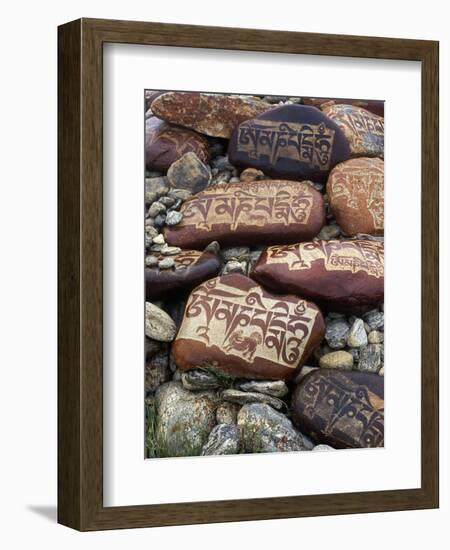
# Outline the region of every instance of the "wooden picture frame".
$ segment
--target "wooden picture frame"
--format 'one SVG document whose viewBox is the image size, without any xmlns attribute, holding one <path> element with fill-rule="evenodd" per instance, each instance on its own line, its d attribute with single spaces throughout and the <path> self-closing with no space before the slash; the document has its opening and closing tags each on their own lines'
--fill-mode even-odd
<svg viewBox="0 0 450 550">
<path fill-rule="evenodd" d="M 58 28 L 58 256 L 59 260 L 58 385 L 58 522 L 82 531 L 107 529 L 174 525 L 434 508 L 438 506 L 438 43 L 432 41 L 333 35 L 91 19 L 79 19 Z M 421 372 L 422 402 L 421 488 L 415 489 L 222 501 L 111 507 L 103 507 L 102 386 L 102 220 L 102 45 L 107 42 L 238 50 L 419 61 L 422 68 L 422 368 Z"/>
</svg>

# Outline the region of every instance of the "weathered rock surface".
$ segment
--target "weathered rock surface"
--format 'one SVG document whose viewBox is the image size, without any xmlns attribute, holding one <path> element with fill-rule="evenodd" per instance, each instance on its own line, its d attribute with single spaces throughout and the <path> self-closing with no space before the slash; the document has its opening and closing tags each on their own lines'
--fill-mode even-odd
<svg viewBox="0 0 450 550">
<path fill-rule="evenodd" d="M 300 105 L 286 105 L 274 109 L 255 118 L 242 123 L 234 130 L 230 140 L 228 155 L 232 163 L 241 168 L 253 167 L 272 177 L 298 180 L 309 179 L 319 182 L 325 182 L 329 172 L 336 164 L 350 158 L 350 149 L 347 139 L 339 126 L 317 108 Z"/>
<path fill-rule="evenodd" d="M 193 370 L 184 372 L 181 375 L 181 380 L 184 388 L 188 390 L 201 390 L 216 389 L 221 386 L 220 380 L 212 373 L 204 370 L 198 369 Z"/>
<path fill-rule="evenodd" d="M 237 416 L 239 411 L 241 407 L 239 404 L 226 401 L 222 401 L 218 406 L 216 412 L 216 420 L 218 424 L 237 424 Z"/>
<path fill-rule="evenodd" d="M 364 327 L 364 323 L 362 319 L 356 318 L 353 323 L 349 332 L 347 340 L 347 346 L 354 348 L 359 348 L 363 346 L 367 345 L 368 341 L 367 334 Z"/>
<path fill-rule="evenodd" d="M 372 100 L 349 99 L 335 98 L 322 98 L 304 97 L 302 99 L 304 104 L 318 107 L 322 109 L 332 105 L 340 104 L 351 105 L 362 108 L 381 117 L 384 117 L 384 101 Z"/>
<path fill-rule="evenodd" d="M 169 382 L 159 387 L 156 393 L 156 400 L 157 418 L 155 434 L 156 439 L 154 443 L 158 451 L 158 456 L 196 456 L 200 454 L 204 445 L 208 439 L 209 435 L 215 424 L 215 413 L 218 402 L 216 391 L 192 392 L 184 389 L 180 382 Z"/>
<path fill-rule="evenodd" d="M 324 321 L 319 309 L 315 305 L 296 296 L 272 294 L 247 277 L 236 274 L 230 274 L 207 281 L 193 290 L 188 300 L 183 320 L 172 349 L 177 366 L 184 371 L 199 367 L 209 367 L 225 373 L 251 379 L 289 379 L 294 377 L 298 369 L 322 340 L 324 331 Z"/>
<path fill-rule="evenodd" d="M 349 143 L 352 155 L 359 156 L 384 156 L 384 118 L 376 115 L 363 108 L 345 104 L 331 105 L 322 106 L 322 111 L 338 125 L 345 135 Z"/>
<path fill-rule="evenodd" d="M 166 123 L 156 117 L 152 116 L 146 120 L 145 139 L 145 150 L 146 166 L 148 170 L 166 172 L 173 163 L 182 157 L 185 153 L 192 152 L 203 162 L 209 163 L 209 145 L 207 139 L 196 132 L 183 128 L 179 128 Z"/>
<path fill-rule="evenodd" d="M 326 325 L 325 339 L 328 345 L 332 349 L 338 350 L 344 348 L 346 344 L 349 331 L 349 326 L 345 320 L 346 319 L 333 319 Z"/>
<path fill-rule="evenodd" d="M 146 294 L 147 299 L 151 299 L 163 296 L 172 291 L 183 288 L 189 289 L 214 276 L 219 272 L 220 266 L 220 261 L 217 256 L 207 252 L 201 252 L 194 250 L 183 250 L 170 257 L 173 263 L 166 269 L 162 269 L 161 262 L 164 257 L 163 252 L 155 253 L 152 255 L 158 260 L 158 264 L 145 268 Z"/>
<path fill-rule="evenodd" d="M 252 403 L 264 403 L 269 405 L 278 410 L 285 410 L 286 406 L 284 402 L 279 399 L 266 394 L 248 391 L 242 391 L 230 388 L 223 391 L 221 395 L 223 400 L 233 402 L 242 405 Z"/>
<path fill-rule="evenodd" d="M 276 411 L 267 404 L 254 403 L 243 406 L 239 412 L 238 417 L 238 423 L 241 433 L 241 452 L 254 453 L 284 452 L 310 450 L 311 446 L 309 440 L 296 430 L 291 421 L 284 415 Z"/>
<path fill-rule="evenodd" d="M 331 369 L 346 370 L 352 370 L 353 366 L 353 356 L 348 352 L 342 350 L 338 351 L 327 353 L 320 357 L 319 363 L 320 367 L 325 368 Z"/>
<path fill-rule="evenodd" d="M 331 240 L 270 247 L 264 251 L 251 273 L 250 276 L 261 284 L 278 292 L 290 292 L 311 300 L 315 303 L 333 311 L 348 311 L 356 313 L 366 311 L 383 300 L 384 294 L 384 243 L 376 241 L 362 240 Z"/>
<path fill-rule="evenodd" d="M 289 390 L 285 382 L 281 380 L 249 380 L 239 384 L 239 388 L 244 391 L 262 393 L 271 396 L 279 398 L 283 397 L 287 394 Z"/>
<path fill-rule="evenodd" d="M 176 327 L 174 322 L 168 314 L 157 306 L 150 302 L 146 302 L 145 307 L 145 335 L 149 338 L 163 342 L 169 342 L 174 339 L 176 331 Z"/>
<path fill-rule="evenodd" d="M 325 222 L 325 209 L 322 195 L 306 182 L 297 182 L 277 180 L 264 180 L 243 184 L 239 183 L 219 184 L 210 187 L 184 203 L 180 208 L 184 218 L 177 226 L 165 228 L 165 236 L 168 243 L 185 248 L 203 248 L 214 239 L 222 245 L 260 245 L 290 243 L 310 239 L 318 234 Z"/>
<path fill-rule="evenodd" d="M 207 187 L 211 180 L 211 172 L 209 167 L 202 162 L 194 152 L 187 152 L 171 165 L 167 172 L 167 176 L 169 184 L 172 188 L 187 190 L 192 193 L 198 193 Z"/>
<path fill-rule="evenodd" d="M 378 373 L 382 365 L 382 346 L 379 344 L 369 344 L 361 349 L 359 360 L 357 368 L 360 371 L 374 373 Z"/>
<path fill-rule="evenodd" d="M 317 442 L 324 443 L 336 448 L 363 447 L 382 447 L 384 443 L 384 389 L 383 378 L 377 375 L 357 372 L 343 372 L 332 370 L 320 369 L 307 375 L 295 389 L 293 393 L 292 408 L 292 416 L 294 424 L 305 433 L 313 437 Z"/>
<path fill-rule="evenodd" d="M 348 160 L 336 166 L 330 173 L 327 184 L 327 191 L 330 207 L 339 225 L 346 235 L 356 235 L 360 233 L 372 235 L 383 235 L 384 231 L 384 162 L 378 158 L 366 158 L 362 157 Z"/>
<path fill-rule="evenodd" d="M 169 352 L 167 347 L 163 347 L 160 351 L 156 352 L 151 358 L 146 361 L 145 368 L 145 392 L 153 392 L 162 384 L 168 381 L 172 375 L 169 366 Z"/>
<path fill-rule="evenodd" d="M 239 430 L 234 424 L 220 424 L 215 426 L 209 435 L 208 439 L 203 448 L 201 454 L 204 456 L 218 455 L 237 454 L 239 451 Z"/>
<path fill-rule="evenodd" d="M 229 138 L 233 129 L 243 121 L 256 116 L 270 109 L 271 105 L 251 97 L 193 92 L 167 92 L 154 100 L 151 107 L 154 114 L 168 122 L 190 128 L 206 135 L 225 138 Z"/>
</svg>

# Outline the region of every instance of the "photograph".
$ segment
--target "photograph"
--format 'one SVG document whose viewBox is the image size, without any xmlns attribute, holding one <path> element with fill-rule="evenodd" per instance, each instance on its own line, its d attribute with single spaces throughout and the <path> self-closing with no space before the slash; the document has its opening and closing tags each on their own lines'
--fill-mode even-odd
<svg viewBox="0 0 450 550">
<path fill-rule="evenodd" d="M 300 97 L 161 90 L 144 90 L 143 124 L 145 133 L 145 228 L 145 299 L 143 321 L 145 336 L 145 394 L 143 400 L 145 419 L 145 458 L 160 458 L 372 448 L 384 447 L 384 100 Z"/>
</svg>

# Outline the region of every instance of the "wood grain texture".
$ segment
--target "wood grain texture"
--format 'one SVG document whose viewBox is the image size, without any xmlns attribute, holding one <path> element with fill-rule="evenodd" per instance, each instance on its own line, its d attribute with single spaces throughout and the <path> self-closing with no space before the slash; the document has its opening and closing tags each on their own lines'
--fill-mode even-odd
<svg viewBox="0 0 450 550">
<path fill-rule="evenodd" d="M 90 530 L 235 521 L 432 508 L 438 506 L 438 43 L 430 41 L 318 34 L 90 19 L 82 19 L 60 26 L 58 36 L 58 158 L 58 301 L 58 522 L 83 531 Z M 102 235 L 102 47 L 105 42 L 225 49 L 420 61 L 422 65 L 422 481 L 420 489 L 190 503 L 104 508 L 103 503 L 103 476 L 102 307 Z"/>
</svg>

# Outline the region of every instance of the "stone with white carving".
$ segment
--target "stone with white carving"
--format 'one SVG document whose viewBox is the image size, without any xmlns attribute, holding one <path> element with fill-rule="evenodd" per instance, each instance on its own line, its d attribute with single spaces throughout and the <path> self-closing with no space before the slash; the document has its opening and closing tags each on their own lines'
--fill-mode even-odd
<svg viewBox="0 0 450 550">
<path fill-rule="evenodd" d="M 316 182 L 325 182 L 329 172 L 336 164 L 350 158 L 350 148 L 346 137 L 337 124 L 315 107 L 300 105 L 283 105 L 254 118 L 241 123 L 233 132 L 230 141 L 228 154 L 231 162 L 239 168 L 253 167 L 270 176 L 295 180 L 302 179 L 310 179 Z"/>
<path fill-rule="evenodd" d="M 336 166 L 330 173 L 327 184 L 327 191 L 330 208 L 343 232 L 348 235 L 366 234 L 371 235 L 384 235 L 384 162 L 378 158 L 368 158 L 364 157 L 348 160 Z"/>
<path fill-rule="evenodd" d="M 249 276 L 266 287 L 278 292 L 286 292 L 293 293 L 311 300 L 326 309 L 333 311 L 358 313 L 367 311 L 384 300 L 384 246 L 382 242 L 366 240 L 339 240 L 317 241 L 286 245 L 271 246 L 264 251 Z"/>
<path fill-rule="evenodd" d="M 222 245 L 260 245 L 288 243 L 311 239 L 317 235 L 325 223 L 325 209 L 322 195 L 307 182 L 298 182 L 278 180 L 262 180 L 245 184 L 239 183 L 218 184 L 209 187 L 184 203 L 180 209 L 184 219 L 175 226 L 164 228 L 167 243 L 184 248 L 202 249 L 214 239 Z"/>
<path fill-rule="evenodd" d="M 272 294 L 247 277 L 237 274 L 230 274 L 207 281 L 193 290 L 187 302 L 182 323 L 172 347 L 173 356 L 179 369 L 186 370 L 201 367 L 249 379 L 293 379 L 308 357 L 321 342 L 324 334 L 324 321 L 320 311 L 314 304 L 293 295 Z"/>
</svg>

